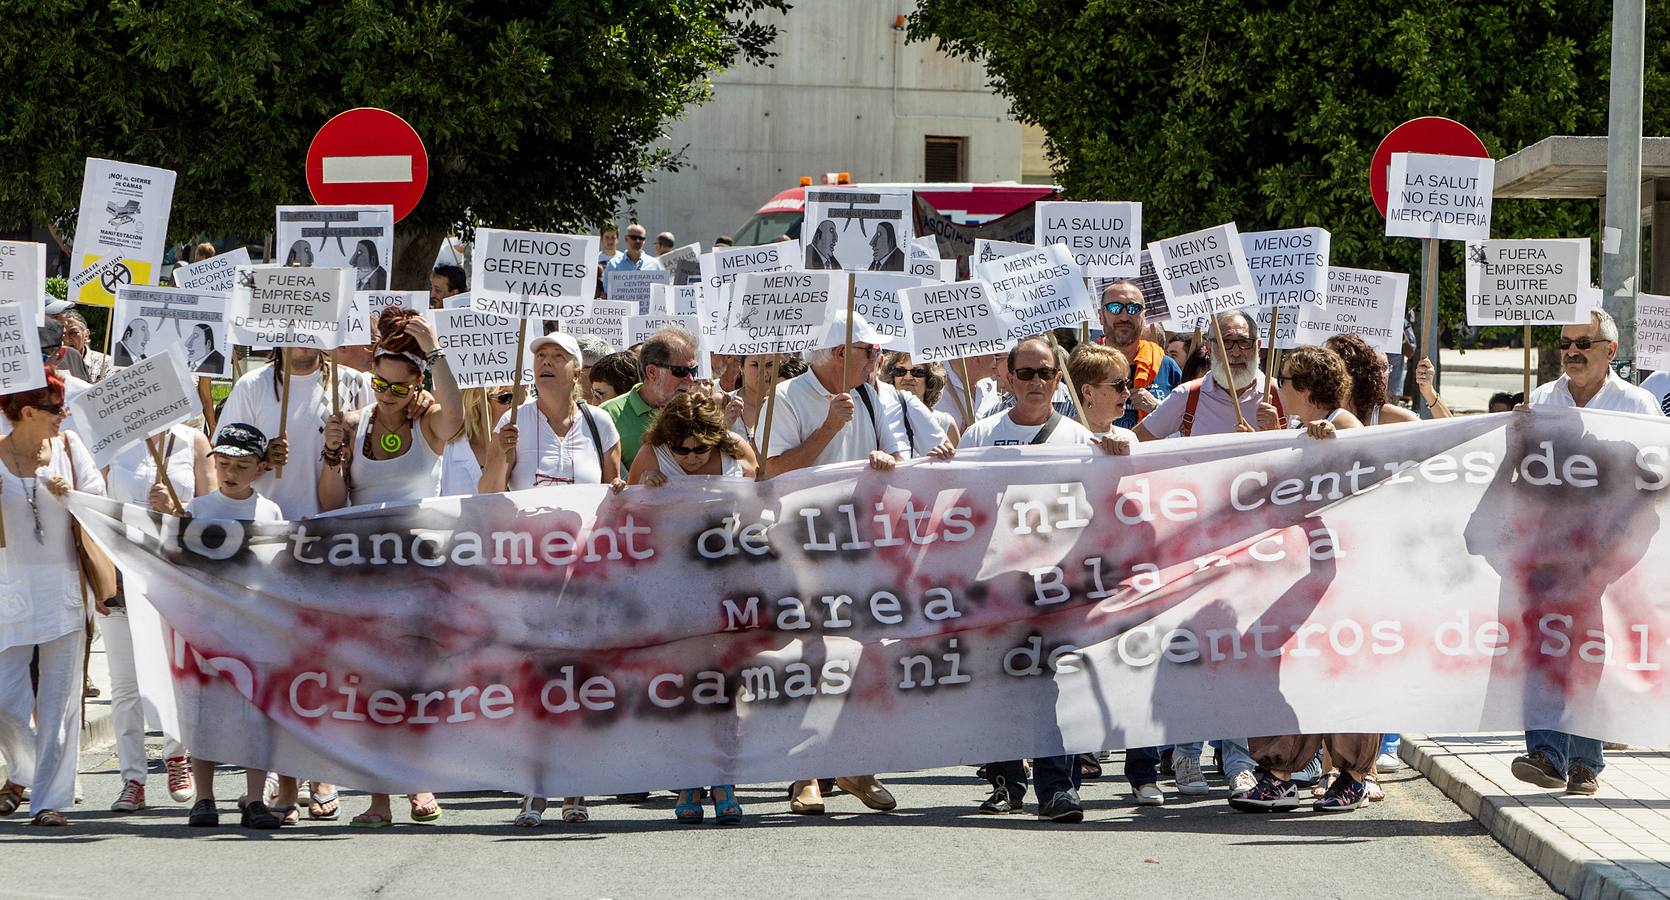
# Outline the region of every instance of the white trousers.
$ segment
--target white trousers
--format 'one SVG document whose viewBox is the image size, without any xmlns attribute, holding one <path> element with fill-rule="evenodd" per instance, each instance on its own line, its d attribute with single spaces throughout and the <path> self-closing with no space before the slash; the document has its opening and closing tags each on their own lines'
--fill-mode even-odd
<svg viewBox="0 0 1670 900">
<path fill-rule="evenodd" d="M 146 729 L 145 709 L 140 694 L 129 618 L 125 609 L 114 608 L 108 616 L 98 616 L 95 620 L 103 639 L 112 687 L 111 704 L 113 725 L 116 732 L 118 765 L 124 782 L 135 781 L 145 784 L 148 766 L 145 747 Z M 164 746 L 164 759 L 182 756 L 186 753 L 181 744 L 172 738 L 166 738 Z"/>
<path fill-rule="evenodd" d="M 49 809 L 65 811 L 72 809 L 80 744 L 83 679 L 84 631 L 78 629 L 40 645 L 40 682 L 37 694 L 31 691 L 29 669 L 34 647 L 29 644 L 0 649 L 0 746 L 10 766 L 9 780 L 31 788 L 31 813 Z M 32 728 L 30 722 L 32 710 L 36 717 Z"/>
</svg>

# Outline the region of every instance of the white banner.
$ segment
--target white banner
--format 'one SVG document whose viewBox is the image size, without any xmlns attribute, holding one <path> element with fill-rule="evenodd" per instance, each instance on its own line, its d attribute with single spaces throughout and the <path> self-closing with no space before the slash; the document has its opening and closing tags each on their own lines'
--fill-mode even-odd
<svg viewBox="0 0 1670 900">
<path fill-rule="evenodd" d="M 1242 233 L 1242 244 L 1257 291 L 1259 307 L 1296 306 L 1302 302 L 1322 307 L 1326 302 L 1331 234 L 1323 228 L 1307 227 L 1272 231 Z"/>
<path fill-rule="evenodd" d="M 1392 153 L 1388 171 L 1387 186 L 1386 236 L 1393 236 L 1472 241 L 1489 239 L 1492 209 L 1495 163 L 1494 159 L 1415 153 Z"/>
<path fill-rule="evenodd" d="M 1037 244 L 1041 246 L 1065 241 L 1084 277 L 1135 277 L 1139 272 L 1139 253 L 1141 249 L 1141 203 L 1135 202 L 1038 201 L 1035 205 L 1035 231 Z"/>
<path fill-rule="evenodd" d="M 999 306 L 1009 340 L 1016 340 L 1056 328 L 1075 327 L 1082 322 L 1096 321 L 1094 301 L 1065 244 L 1053 244 L 1046 247 L 1030 247 L 1027 252 L 1000 258 L 977 266 L 978 279 L 986 282 Z"/>
<path fill-rule="evenodd" d="M 1331 266 L 1329 270 L 1328 302 L 1324 309 L 1307 304 L 1301 306 L 1295 339 L 1296 345 L 1319 345 L 1335 334 L 1356 334 L 1372 347 L 1388 354 L 1401 353 L 1404 316 L 1407 298 L 1409 276 L 1405 274 Z"/>
<path fill-rule="evenodd" d="M 1169 316 L 1175 320 L 1188 320 L 1258 305 L 1257 289 L 1235 223 L 1227 224 L 1151 243 L 1149 248 L 1153 256 L 1153 262 L 1169 305 Z"/>
<path fill-rule="evenodd" d="M 178 348 L 188 371 L 203 376 L 226 376 L 231 374 L 231 331 L 227 320 L 230 296 L 212 291 L 161 287 L 121 286 L 118 290 L 111 320 L 112 334 L 117 336 L 111 344 L 111 365 L 118 367 L 132 366 L 156 354 Z"/>
<path fill-rule="evenodd" d="M 235 287 L 236 271 L 239 267 L 250 266 L 252 262 L 246 247 L 240 247 L 188 266 L 178 266 L 171 272 L 174 286 L 182 289 L 214 292 L 229 295 Z"/>
<path fill-rule="evenodd" d="M 480 311 L 515 318 L 548 319 L 580 318 L 588 314 L 596 289 L 599 237 L 592 235 L 571 235 L 479 228 L 476 233 L 470 282 L 473 307 Z"/>
<path fill-rule="evenodd" d="M 256 346 L 289 346 L 331 349 L 342 344 L 344 310 L 353 291 L 354 273 L 349 269 L 275 266 L 241 267 L 228 310 L 234 342 Z"/>
<path fill-rule="evenodd" d="M 721 354 L 746 355 L 802 352 L 818 348 L 826 322 L 836 309 L 844 307 L 848 285 L 849 272 L 816 271 L 755 272 L 744 274 L 734 288 L 724 339 L 718 350 Z"/>
<path fill-rule="evenodd" d="M 852 271 L 903 271 L 912 234 L 911 218 L 912 194 L 908 191 L 873 191 L 860 188 L 807 188 L 804 193 L 805 201 L 802 240 L 804 251 L 804 268 L 808 270 L 837 269 Z"/>
<path fill-rule="evenodd" d="M 1013 344 L 988 284 L 980 281 L 966 281 L 947 284 L 905 288 L 899 300 L 910 316 L 912 338 L 911 353 L 914 362 L 942 362 L 965 357 L 1006 352 Z"/>
<path fill-rule="evenodd" d="M 1599 290 L 1591 288 L 1589 239 L 1522 239 L 1467 242 L 1465 278 L 1467 324 L 1476 326 L 1587 323 L 1590 309 L 1599 304 Z"/>
<path fill-rule="evenodd" d="M 41 314 L 41 303 L 28 306 L 15 303 L 0 303 L 0 394 L 18 393 L 46 386 L 37 321 Z"/>
<path fill-rule="evenodd" d="M 178 349 L 154 354 L 95 383 L 69 400 L 79 435 L 88 442 L 88 449 L 98 467 L 103 468 L 126 447 L 188 419 L 199 411 L 200 402 L 192 379 L 188 374 Z"/>
<path fill-rule="evenodd" d="M 369 205 L 363 206 L 277 206 L 277 248 L 283 255 L 283 265 L 317 268 L 346 268 L 352 272 L 351 286 L 353 290 L 388 290 L 393 253 L 394 221 L 392 205 Z"/>
<path fill-rule="evenodd" d="M 72 254 L 71 275 L 81 274 L 105 258 L 122 258 L 121 268 L 105 270 L 99 278 L 80 282 L 69 298 L 75 302 L 108 307 L 114 303 L 114 289 L 123 284 L 155 284 L 160 276 L 176 175 L 170 170 L 98 158 L 86 159 Z"/>
</svg>

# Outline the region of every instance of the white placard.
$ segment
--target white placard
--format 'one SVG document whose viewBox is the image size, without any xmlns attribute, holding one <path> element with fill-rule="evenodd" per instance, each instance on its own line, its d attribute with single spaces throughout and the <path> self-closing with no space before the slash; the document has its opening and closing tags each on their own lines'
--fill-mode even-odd
<svg viewBox="0 0 1670 900">
<path fill-rule="evenodd" d="M 448 363 L 461 388 L 507 386 L 514 383 L 517 337 L 521 332 L 522 320 L 483 314 L 468 308 L 425 309 L 423 313 L 435 328 L 438 346 L 446 350 Z M 524 349 L 522 384 L 533 384 L 533 353 Z M 541 335 L 541 330 L 529 328 L 526 343 Z"/>
<path fill-rule="evenodd" d="M 78 275 L 107 257 L 122 258 L 122 270 L 109 270 L 99 278 L 82 282 L 69 296 L 75 302 L 108 307 L 114 304 L 114 289 L 121 284 L 156 284 L 160 273 L 176 175 L 170 170 L 98 158 L 87 158 L 74 237 L 71 272 Z"/>
<path fill-rule="evenodd" d="M 1415 153 L 1392 153 L 1387 178 L 1386 236 L 1475 241 L 1490 238 L 1495 163 L 1494 159 Z"/>
<path fill-rule="evenodd" d="M 234 342 L 257 346 L 290 346 L 329 349 L 340 346 L 343 336 L 343 312 L 353 291 L 354 275 L 353 270 L 334 268 L 300 268 L 273 265 L 240 268 L 228 312 Z"/>
<path fill-rule="evenodd" d="M 349 296 L 344 315 L 344 328 L 342 346 L 361 346 L 373 343 L 374 326 L 384 308 L 401 307 L 421 311 L 429 308 L 430 294 L 426 291 L 354 291 Z"/>
<path fill-rule="evenodd" d="M 386 205 L 342 206 L 280 206 L 276 208 L 277 230 L 277 247 L 285 265 L 318 268 L 346 268 L 352 272 L 351 286 L 353 290 L 385 290 L 389 287 L 392 264 L 394 221 L 392 206 Z"/>
<path fill-rule="evenodd" d="M 123 285 L 141 283 L 133 278 L 125 257 L 118 255 L 108 255 L 100 258 L 69 277 L 68 297 L 74 298 L 83 296 L 84 290 L 101 289 L 112 296 Z M 112 306 L 113 301 L 102 305 Z"/>
<path fill-rule="evenodd" d="M 1296 341 L 1299 306 L 1266 307 L 1253 308 L 1245 311 L 1255 319 L 1255 330 L 1260 342 L 1260 346 L 1267 349 L 1270 345 L 1268 341 L 1271 315 L 1278 314 L 1275 343 L 1276 349 L 1287 350 L 1293 349 L 1298 345 Z M 1180 334 L 1184 331 L 1192 331 L 1192 324 L 1189 329 L 1178 329 Z M 1205 320 L 1201 320 L 1202 329 L 1205 327 Z"/>
<path fill-rule="evenodd" d="M 664 328 L 678 328 L 690 334 L 697 342 L 697 353 L 698 367 L 706 371 L 708 354 L 703 352 L 698 317 L 694 315 L 651 314 L 642 316 L 629 316 L 624 321 L 625 336 L 624 341 L 625 346 L 633 346 L 647 341 L 655 332 Z M 705 374 L 700 377 L 712 377 Z"/>
<path fill-rule="evenodd" d="M 664 270 L 619 269 L 605 272 L 606 292 L 608 300 L 635 303 L 638 308 L 638 315 L 649 315 L 652 311 L 653 287 L 671 285 L 672 274 Z"/>
<path fill-rule="evenodd" d="M 804 268 L 808 270 L 840 269 L 850 271 L 903 271 L 912 234 L 912 195 L 909 191 L 890 192 L 850 189 L 806 188 L 802 238 L 804 249 Z"/>
<path fill-rule="evenodd" d="M 1328 300 L 1325 309 L 1308 304 L 1301 306 L 1295 339 L 1298 345 L 1320 345 L 1335 334 L 1356 334 L 1371 346 L 1388 354 L 1401 352 L 1403 325 L 1409 278 L 1408 274 L 1330 266 Z"/>
<path fill-rule="evenodd" d="M 44 323 L 45 269 L 45 244 L 34 242 L 0 241 L 0 303 L 15 303 L 32 315 L 36 326 Z"/>
<path fill-rule="evenodd" d="M 701 300 L 704 290 L 698 279 L 698 283 L 673 285 L 654 285 L 655 297 L 651 303 L 651 314 L 662 314 L 699 316 Z"/>
<path fill-rule="evenodd" d="M 239 247 L 188 266 L 176 267 L 171 274 L 175 287 L 188 290 L 210 291 L 229 295 L 235 287 L 236 268 L 253 265 L 247 247 Z"/>
<path fill-rule="evenodd" d="M 752 272 L 780 271 L 800 268 L 802 260 L 801 245 L 796 239 L 749 247 L 717 248 L 710 254 L 704 254 L 699 258 L 703 285 L 711 298 L 717 300 L 721 306 L 729 306 L 732 285 L 740 275 Z"/>
<path fill-rule="evenodd" d="M 1141 204 L 1136 202 L 1039 201 L 1035 205 L 1035 236 L 1039 247 L 1065 241 L 1084 277 L 1133 277 L 1139 274 L 1139 253 L 1141 249 Z"/>
<path fill-rule="evenodd" d="M 186 420 L 198 412 L 200 401 L 177 348 L 149 356 L 135 365 L 114 373 L 81 392 L 68 402 L 76 422 L 76 430 L 88 443 L 88 449 L 98 467 L 103 468 L 122 450 L 132 444 Z"/>
<path fill-rule="evenodd" d="M 1594 304 L 1590 287 L 1590 241 L 1586 239 L 1513 239 L 1467 242 L 1465 262 L 1466 315 L 1468 325 L 1580 324 L 1589 321 L 1589 311 Z"/>
<path fill-rule="evenodd" d="M 908 311 L 911 324 L 913 362 L 943 362 L 964 357 L 1006 352 L 1012 344 L 989 286 L 981 281 L 966 281 L 947 284 L 930 284 L 902 291 L 901 303 Z"/>
<path fill-rule="evenodd" d="M 638 304 L 624 301 L 601 300 L 593 302 L 590 316 L 561 320 L 561 330 L 571 334 L 590 334 L 603 340 L 618 350 L 623 350 L 631 345 L 625 344 L 625 318 L 638 314 Z"/>
<path fill-rule="evenodd" d="M 939 258 L 937 239 L 930 235 L 912 238 L 909 247 L 908 259 L 912 260 L 923 259 L 933 260 Z"/>
<path fill-rule="evenodd" d="M 905 274 L 921 280 L 948 283 L 955 280 L 957 261 L 953 259 L 913 258 L 907 260 Z"/>
<path fill-rule="evenodd" d="M 1242 233 L 1242 244 L 1255 285 L 1259 308 L 1298 306 L 1301 302 L 1325 306 L 1331 235 L 1326 229 L 1313 227 Z"/>
<path fill-rule="evenodd" d="M 746 355 L 801 352 L 817 349 L 833 307 L 832 302 L 844 304 L 848 284 L 846 271 L 820 271 L 753 272 L 744 274 L 736 284 L 723 340 L 718 351 L 723 354 Z"/>
<path fill-rule="evenodd" d="M 29 305 L 14 303 L 0 303 L 0 394 L 16 393 L 44 387 L 46 383 L 36 320 L 41 314 L 41 302 Z"/>
<path fill-rule="evenodd" d="M 1236 225 L 1226 224 L 1151 243 L 1149 248 L 1153 255 L 1153 262 L 1169 305 L 1170 317 L 1174 320 L 1186 320 L 1258 305 L 1257 293 Z"/>
<path fill-rule="evenodd" d="M 701 279 L 701 271 L 699 261 L 701 251 L 699 243 L 692 243 L 668 251 L 655 258 L 669 275 L 671 285 L 681 285 L 699 283 Z"/>
<path fill-rule="evenodd" d="M 473 300 L 473 296 L 469 291 L 464 293 L 456 294 L 442 300 L 442 307 L 449 309 L 467 309 L 471 308 Z"/>
<path fill-rule="evenodd" d="M 853 274 L 854 310 L 879 332 L 891 338 L 890 347 L 909 346 L 909 321 L 898 291 L 921 285 L 924 280 L 900 273 L 884 272 L 867 272 Z"/>
<path fill-rule="evenodd" d="M 570 235 L 482 228 L 477 229 L 472 264 L 472 309 L 514 318 L 552 319 L 581 318 L 589 312 L 596 288 L 599 237 L 591 235 Z"/>
<path fill-rule="evenodd" d="M 178 347 L 187 371 L 204 376 L 225 376 L 230 374 L 231 337 L 227 319 L 229 295 L 210 291 L 148 286 L 123 286 L 118 288 L 112 319 L 111 365 L 118 367 L 133 366 L 159 353 Z"/>
<path fill-rule="evenodd" d="M 981 265 L 1003 258 L 1036 250 L 1038 245 L 1024 243 L 976 238 L 973 253 L 969 260 L 970 271 L 974 272 Z"/>
<path fill-rule="evenodd" d="M 1095 306 L 1085 282 L 1066 245 L 1057 243 L 1042 247 L 1029 247 L 1026 252 L 984 263 L 978 267 L 979 280 L 987 282 L 1004 320 L 1008 339 L 1017 340 L 1056 328 L 1071 327 L 1095 319 Z"/>
<path fill-rule="evenodd" d="M 1636 312 L 1636 370 L 1664 371 L 1670 369 L 1670 296 L 1642 293 L 1637 295 Z"/>
</svg>

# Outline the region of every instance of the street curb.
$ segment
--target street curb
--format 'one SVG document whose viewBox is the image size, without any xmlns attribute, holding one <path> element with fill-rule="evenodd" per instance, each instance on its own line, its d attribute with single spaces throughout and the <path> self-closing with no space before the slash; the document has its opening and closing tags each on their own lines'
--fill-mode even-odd
<svg viewBox="0 0 1670 900">
<path fill-rule="evenodd" d="M 111 708 L 108 703 L 88 704 L 82 724 L 81 747 L 83 751 L 100 749 L 114 744 L 116 739 Z"/>
<path fill-rule="evenodd" d="M 1419 735 L 1403 735 L 1399 756 L 1477 821 L 1504 847 L 1532 868 L 1562 895 L 1583 900 L 1612 900 L 1616 898 L 1662 898 L 1666 896 L 1630 869 L 1590 850 L 1520 798 L 1502 789 L 1453 753 Z"/>
</svg>

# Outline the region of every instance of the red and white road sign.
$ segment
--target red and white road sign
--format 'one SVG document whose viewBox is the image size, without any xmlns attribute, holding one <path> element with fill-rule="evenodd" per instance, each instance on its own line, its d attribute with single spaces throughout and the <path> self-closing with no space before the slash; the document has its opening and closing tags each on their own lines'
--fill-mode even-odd
<svg viewBox="0 0 1670 900">
<path fill-rule="evenodd" d="M 306 156 L 306 178 L 314 202 L 324 205 L 392 205 L 396 222 L 407 216 L 416 206 L 427 184 L 428 169 L 427 154 L 420 136 L 402 117 L 378 108 L 357 108 L 336 115 L 322 127 L 311 142 Z"/>
<path fill-rule="evenodd" d="M 1372 158 L 1369 172 L 1372 197 L 1381 214 L 1386 215 L 1388 201 L 1387 174 L 1393 152 L 1404 152 L 1484 158 L 1491 156 L 1482 140 L 1463 124 L 1444 117 L 1426 116 L 1407 121 L 1393 129 L 1381 142 Z"/>
</svg>

